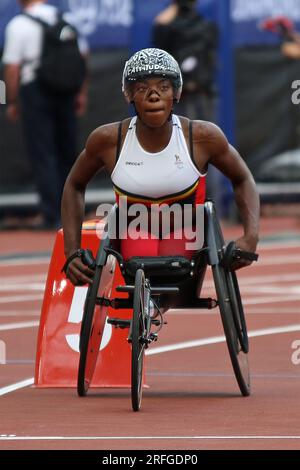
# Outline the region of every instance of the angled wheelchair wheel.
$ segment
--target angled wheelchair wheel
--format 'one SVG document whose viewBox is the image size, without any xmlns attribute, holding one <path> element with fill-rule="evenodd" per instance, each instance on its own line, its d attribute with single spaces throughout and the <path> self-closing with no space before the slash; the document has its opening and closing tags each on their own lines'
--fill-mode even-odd
<svg viewBox="0 0 300 470">
<path fill-rule="evenodd" d="M 235 317 L 238 316 L 234 312 L 234 306 L 237 302 L 236 296 L 236 292 L 229 289 L 229 284 L 231 281 L 228 274 L 222 266 L 218 265 L 212 266 L 212 268 L 216 291 L 226 340 L 234 372 L 242 395 L 246 396 L 250 395 L 250 376 L 247 352 L 244 351 L 244 343 L 242 344 L 240 340 L 236 324 Z"/>
<path fill-rule="evenodd" d="M 84 310 L 80 335 L 80 346 L 79 344 L 80 353 L 77 384 L 77 392 L 79 396 L 85 396 L 89 388 L 95 369 L 96 365 L 106 319 L 107 307 L 98 305 L 97 303 L 97 299 L 100 295 L 101 276 L 103 268 L 98 266 L 96 266 L 93 283 L 89 286 L 85 302 Z"/>
<path fill-rule="evenodd" d="M 229 292 L 232 305 L 233 316 L 238 336 L 239 341 L 243 352 L 248 354 L 249 350 L 249 345 L 247 329 L 246 323 L 242 301 L 239 288 L 238 281 L 237 277 L 235 272 L 227 271 L 226 273 Z"/>
<path fill-rule="evenodd" d="M 133 300 L 133 313 L 131 329 L 132 365 L 131 366 L 131 391 L 132 407 L 134 411 L 139 411 L 141 406 L 142 396 L 143 366 L 145 350 L 146 344 L 144 340 L 146 336 L 145 302 L 145 278 L 143 269 L 138 269 L 135 278 L 135 286 Z"/>
<path fill-rule="evenodd" d="M 250 373 L 247 353 L 249 349 L 247 330 L 243 307 L 238 284 L 238 281 L 235 273 L 222 266 L 222 255 L 225 244 L 220 225 L 214 211 L 210 209 L 211 237 L 210 243 L 213 241 L 218 257 L 218 261 L 212 264 L 212 269 L 216 292 L 223 326 L 230 358 L 238 385 L 243 396 L 249 396 L 251 388 L 250 385 Z"/>
</svg>

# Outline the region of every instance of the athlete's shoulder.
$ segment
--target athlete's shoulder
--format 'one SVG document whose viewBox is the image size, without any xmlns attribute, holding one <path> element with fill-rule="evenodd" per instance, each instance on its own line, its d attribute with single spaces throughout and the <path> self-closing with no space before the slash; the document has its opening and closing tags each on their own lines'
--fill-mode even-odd
<svg viewBox="0 0 300 470">
<path fill-rule="evenodd" d="M 226 138 L 223 132 L 220 128 L 220 127 L 213 123 L 209 121 L 199 120 L 193 120 L 193 132 L 198 139 L 210 141 L 212 139 Z"/>
<path fill-rule="evenodd" d="M 228 149 L 229 144 L 227 139 L 220 127 L 213 123 L 208 121 L 200 120 L 193 120 L 193 121 L 188 120 L 187 126 L 192 121 L 192 135 L 194 145 L 195 144 L 200 144 L 203 149 L 210 155 L 221 155 L 225 153 Z"/>
<path fill-rule="evenodd" d="M 184 133 L 189 132 L 190 125 L 192 129 L 193 139 L 195 141 L 202 141 L 200 142 L 223 139 L 227 140 L 225 136 L 221 129 L 215 124 L 211 122 L 202 120 L 191 120 L 186 117 L 182 116 L 178 116 Z"/>
<path fill-rule="evenodd" d="M 86 148 L 87 146 L 88 151 L 92 151 L 99 148 L 103 149 L 111 148 L 117 145 L 118 139 L 119 130 L 120 122 L 116 122 L 107 124 L 98 127 L 92 131 L 88 138 Z M 122 128 L 128 127 L 130 119 L 125 119 L 122 123 Z"/>
</svg>

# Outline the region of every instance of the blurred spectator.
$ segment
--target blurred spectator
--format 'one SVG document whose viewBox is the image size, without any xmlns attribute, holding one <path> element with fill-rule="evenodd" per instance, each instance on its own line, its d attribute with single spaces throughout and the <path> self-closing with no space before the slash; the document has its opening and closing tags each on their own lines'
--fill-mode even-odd
<svg viewBox="0 0 300 470">
<path fill-rule="evenodd" d="M 177 109 L 177 113 L 186 115 L 191 119 L 202 119 L 210 121 L 215 121 L 215 111 L 214 107 L 215 99 L 215 88 L 214 84 L 215 74 L 215 60 L 218 37 L 217 28 L 215 24 L 203 18 L 196 10 L 196 0 L 173 0 L 173 3 L 159 14 L 155 19 L 153 29 L 153 46 L 166 50 L 174 56 L 180 65 L 183 77 L 183 92 L 180 104 Z"/>
<path fill-rule="evenodd" d="M 291 59 L 300 59 L 300 33 L 296 32 L 294 32 L 290 35 L 290 39 L 282 44 L 282 48 L 281 48 L 283 55 Z"/>
<path fill-rule="evenodd" d="M 291 59 L 300 59 L 300 33 L 295 31 L 295 26 L 292 20 L 287 17 L 283 16 L 268 18 L 262 22 L 260 26 L 263 30 L 271 32 L 280 36 L 282 40 L 281 48 L 283 55 Z"/>
<path fill-rule="evenodd" d="M 197 0 L 173 0 L 172 4 L 164 10 L 155 18 L 153 28 L 153 42 L 154 46 L 165 50 L 175 57 L 181 69 L 183 78 L 183 90 L 180 103 L 176 105 L 176 113 L 188 116 L 191 119 L 197 119 L 216 122 L 216 100 L 215 81 L 216 55 L 218 43 L 218 30 L 216 24 L 203 18 L 196 10 Z M 209 166 L 207 177 L 207 196 L 215 201 L 219 216 L 224 218 L 223 199 L 223 185 L 220 172 L 216 168 Z"/>
<path fill-rule="evenodd" d="M 2 59 L 5 66 L 4 75 L 7 88 L 7 117 L 12 123 L 21 117 L 29 156 L 34 170 L 35 180 L 40 199 L 40 213 L 34 222 L 32 228 L 57 228 L 60 224 L 60 201 L 65 180 L 75 160 L 77 153 L 76 145 L 77 123 L 76 115 L 84 114 L 87 102 L 87 84 L 85 76 L 85 62 L 89 47 L 79 38 L 74 28 L 64 20 L 63 16 L 54 6 L 46 5 L 46 0 L 19 0 L 24 12 L 12 19 L 6 26 L 4 50 Z"/>
</svg>

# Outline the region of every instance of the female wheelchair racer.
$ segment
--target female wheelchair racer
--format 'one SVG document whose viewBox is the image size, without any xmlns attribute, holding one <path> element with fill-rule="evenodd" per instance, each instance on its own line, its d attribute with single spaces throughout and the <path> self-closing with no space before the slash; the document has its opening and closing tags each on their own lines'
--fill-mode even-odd
<svg viewBox="0 0 300 470">
<path fill-rule="evenodd" d="M 86 186 L 93 176 L 104 167 L 110 174 L 119 203 L 125 196 L 130 204 L 140 203 L 146 206 L 177 203 L 183 206 L 190 204 L 195 208 L 205 202 L 205 177 L 208 164 L 212 164 L 231 180 L 245 234 L 224 252 L 224 243 L 212 202 L 205 203 L 205 244 L 200 254 L 186 252 L 186 240 L 184 235 L 177 237 L 174 227 L 170 228 L 171 242 L 163 238 L 160 232 L 153 237 L 151 231 L 137 240 L 121 237 L 118 248 L 122 264 L 128 267 L 133 257 L 147 258 L 180 256 L 190 262 L 190 267 L 212 265 L 220 310 L 229 311 L 226 302 L 228 289 L 235 298 L 230 308 L 241 312 L 241 302 L 234 270 L 250 265 L 258 242 L 259 210 L 259 199 L 251 173 L 238 153 L 228 142 L 221 130 L 212 123 L 201 121 L 191 121 L 173 114 L 173 104 L 179 101 L 182 88 L 181 72 L 175 59 L 164 51 L 157 49 L 145 49 L 134 54 L 125 65 L 122 86 L 125 99 L 135 107 L 136 116 L 121 123 L 115 123 L 102 126 L 93 131 L 87 141 L 86 147 L 74 165 L 66 182 L 62 202 L 62 218 L 64 233 L 66 263 L 65 267 L 66 275 L 74 285 L 90 284 L 90 291 L 95 289 L 94 304 L 100 294 L 96 292 L 101 283 L 97 268 L 105 265 L 106 256 L 104 248 L 112 249 L 111 241 L 101 244 L 96 263 L 96 273 L 93 264 L 85 259 L 86 252 L 81 251 L 81 226 L 84 214 L 84 194 Z M 139 290 L 138 295 L 132 282 L 127 293 L 132 294 L 135 302 L 137 311 L 143 310 L 145 297 L 149 300 L 155 287 L 145 287 L 149 281 L 157 285 L 157 292 L 164 287 L 170 290 L 169 295 L 165 290 L 166 308 L 172 305 L 171 299 L 179 287 L 158 285 L 154 277 L 145 268 L 145 261 L 137 267 Z M 224 326 L 226 337 L 230 337 L 232 345 L 239 341 L 239 348 L 233 346 L 233 355 L 238 358 L 247 353 L 246 330 L 243 315 L 231 315 L 230 325 Z M 239 386 L 244 395 L 249 394 L 249 383 L 244 358 L 241 365 L 236 361 L 243 384 Z M 83 395 L 90 380 L 85 381 L 84 372 L 80 390 Z M 138 389 L 134 409 L 139 409 L 140 394 Z M 204 276 L 203 269 L 196 269 L 198 280 Z M 186 266 L 185 276 L 192 277 L 189 271 L 196 272 Z M 94 287 L 97 276 L 98 287 Z M 137 378 L 137 389 L 141 385 Z"/>
</svg>

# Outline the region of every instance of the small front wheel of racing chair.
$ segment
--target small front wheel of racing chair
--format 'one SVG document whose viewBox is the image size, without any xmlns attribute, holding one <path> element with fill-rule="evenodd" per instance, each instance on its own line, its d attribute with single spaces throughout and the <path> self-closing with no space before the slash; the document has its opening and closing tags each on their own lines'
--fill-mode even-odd
<svg viewBox="0 0 300 470">
<path fill-rule="evenodd" d="M 246 322 L 236 273 L 230 269 L 230 265 L 235 259 L 242 258 L 246 258 L 255 262 L 259 256 L 254 253 L 244 252 L 235 248 L 234 242 L 230 242 L 226 248 L 223 236 L 213 203 L 209 201 L 205 205 L 205 216 L 206 242 L 209 247 L 209 263 L 212 267 L 212 270 L 216 293 L 223 326 L 229 353 L 235 376 L 241 392 L 243 396 L 249 396 L 251 391 L 249 366 L 248 359 L 248 353 L 249 349 Z"/>
</svg>

